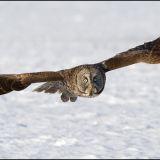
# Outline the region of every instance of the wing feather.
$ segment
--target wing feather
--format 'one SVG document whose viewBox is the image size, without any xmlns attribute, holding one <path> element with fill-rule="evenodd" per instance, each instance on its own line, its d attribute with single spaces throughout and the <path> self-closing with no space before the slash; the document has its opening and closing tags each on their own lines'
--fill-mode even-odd
<svg viewBox="0 0 160 160">
<path fill-rule="evenodd" d="M 63 83 L 60 81 L 57 81 L 53 82 L 48 82 L 41 85 L 32 91 L 39 92 L 52 93 L 56 93 L 57 91 L 62 90 L 63 86 Z"/>
<path fill-rule="evenodd" d="M 160 38 L 157 38 L 156 40 L 149 42 L 147 42 L 142 45 L 140 45 L 134 48 L 130 49 L 129 50 L 118 54 L 110 58 L 99 63 L 104 70 L 105 72 L 120 68 L 137 63 L 142 62 L 150 64 L 156 64 L 160 63 Z"/>
<path fill-rule="evenodd" d="M 10 75 L 2 74 L 0 76 L 0 95 L 8 93 L 12 91 L 18 91 L 22 90 L 26 88 L 31 84 L 34 83 L 43 82 L 58 81 L 56 80 L 63 81 L 63 77 L 61 73 L 62 72 L 34 72 L 36 73 L 32 73 L 14 74 L 8 74 Z M 53 90 L 52 91 L 53 93 Z"/>
<path fill-rule="evenodd" d="M 15 75 L 0 75 L 0 95 L 2 95 L 8 93 L 12 91 L 19 91 L 24 89 L 30 85 L 30 83 L 23 83 L 23 81 Z"/>
</svg>

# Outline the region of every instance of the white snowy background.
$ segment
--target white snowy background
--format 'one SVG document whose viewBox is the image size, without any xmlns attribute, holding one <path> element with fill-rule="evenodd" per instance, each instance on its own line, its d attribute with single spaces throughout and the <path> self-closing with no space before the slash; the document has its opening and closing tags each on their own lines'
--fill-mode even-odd
<svg viewBox="0 0 160 160">
<path fill-rule="evenodd" d="M 33 88 L 37 87 L 39 84 L 32 85 L 24 91 L 11 93 L 6 95 L 0 96 L 0 158 L 160 158 L 160 65 L 137 64 L 128 67 L 112 71 L 106 74 L 107 80 L 105 88 L 102 94 L 95 98 L 78 98 L 77 103 L 62 103 L 58 94 L 52 95 L 42 93 L 40 94 L 32 92 Z M 106 59 L 118 53 L 141 44 L 148 41 L 154 40 L 160 36 L 160 2 L 0 2 L 0 74 L 45 71 L 52 71 L 73 67 L 77 65 L 89 63 L 95 63 Z"/>
</svg>

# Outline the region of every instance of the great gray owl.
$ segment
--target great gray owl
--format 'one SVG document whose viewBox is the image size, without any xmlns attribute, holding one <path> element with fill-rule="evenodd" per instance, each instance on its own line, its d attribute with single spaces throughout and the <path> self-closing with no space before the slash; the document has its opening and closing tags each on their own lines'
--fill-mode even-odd
<svg viewBox="0 0 160 160">
<path fill-rule="evenodd" d="M 105 72 L 106 72 L 123 67 L 137 63 L 142 62 L 150 64 L 156 64 L 160 63 L 160 38 L 153 41 L 148 42 L 124 52 L 118 54 L 113 57 L 99 63 L 93 64 L 87 64 L 75 67 L 70 69 L 62 70 L 55 72 L 46 72 L 28 73 L 18 74 L 0 75 L 0 95 L 8 93 L 12 91 L 19 91 L 24 89 L 33 83 L 46 82 L 46 83 L 33 90 L 37 92 L 54 93 L 58 92 L 61 93 L 61 98 L 63 102 L 71 101 L 72 102 L 76 101 L 78 96 L 87 97 L 93 97 L 99 95 L 103 91 L 105 84 L 106 79 Z"/>
</svg>

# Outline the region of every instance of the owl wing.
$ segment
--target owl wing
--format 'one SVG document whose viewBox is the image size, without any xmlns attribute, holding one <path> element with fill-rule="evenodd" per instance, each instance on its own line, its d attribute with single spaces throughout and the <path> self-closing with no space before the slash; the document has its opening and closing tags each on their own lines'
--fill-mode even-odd
<svg viewBox="0 0 160 160">
<path fill-rule="evenodd" d="M 142 45 L 140 45 L 134 48 L 130 49 L 129 50 L 118 54 L 113 57 L 110 58 L 106 60 L 99 63 L 99 64 L 103 69 L 105 72 L 120 68 L 137 63 L 142 62 L 150 64 L 156 64 L 160 63 L 160 38 L 159 38 L 155 40 L 150 42 L 147 42 Z"/>
<path fill-rule="evenodd" d="M 0 75 L 0 95 L 8 93 L 14 90 L 17 91 L 27 88 L 26 87 L 30 84 L 24 83 L 17 77 L 15 76 L 17 75 Z"/>
<path fill-rule="evenodd" d="M 34 72 L 36 73 L 32 73 L 14 74 L 7 74 L 9 75 L 1 74 L 0 77 L 0 95 L 10 93 L 8 92 L 15 91 L 19 91 L 24 89 L 28 87 L 30 84 L 35 83 L 42 82 L 55 81 L 60 80 L 58 81 L 63 81 L 64 79 L 63 74 L 62 76 L 61 72 Z"/>
<path fill-rule="evenodd" d="M 71 102 L 75 102 L 77 100 L 77 96 L 73 95 L 69 90 L 69 88 L 68 90 L 64 81 L 52 81 L 54 82 L 49 82 L 45 83 L 38 87 L 34 90 L 32 91 L 39 92 L 49 93 L 53 94 L 57 92 L 60 93 L 61 93 L 61 100 L 64 102 L 66 102 L 70 100 Z"/>
</svg>

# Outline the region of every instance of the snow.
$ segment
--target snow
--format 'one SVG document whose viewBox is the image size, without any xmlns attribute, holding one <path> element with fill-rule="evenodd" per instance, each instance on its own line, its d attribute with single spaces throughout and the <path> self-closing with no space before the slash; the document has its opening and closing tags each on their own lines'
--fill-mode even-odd
<svg viewBox="0 0 160 160">
<path fill-rule="evenodd" d="M 160 65 L 135 64 L 131 66 L 110 72 L 106 74 L 107 80 L 105 88 L 102 94 L 95 98 L 78 98 L 77 103 L 63 103 L 60 99 L 60 95 L 40 94 L 31 91 L 40 84 L 35 84 L 20 92 L 14 92 L 0 97 L 0 158 L 160 158 L 160 97 L 160 74 Z M 160 23 L 159 19 L 160 11 L 160 2 L 0 2 L 0 54 L 1 58 L 0 69 L 0 73 L 18 73 L 42 71 L 53 71 L 71 67 L 82 64 L 99 62 L 112 56 L 119 52 L 124 51 L 135 46 L 159 37 L 159 33 Z"/>
</svg>

